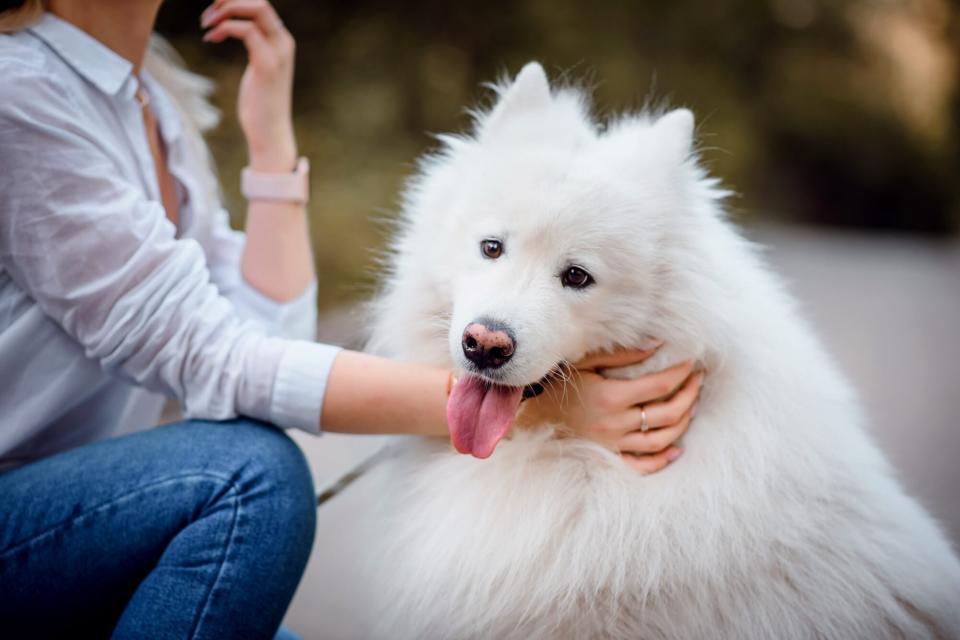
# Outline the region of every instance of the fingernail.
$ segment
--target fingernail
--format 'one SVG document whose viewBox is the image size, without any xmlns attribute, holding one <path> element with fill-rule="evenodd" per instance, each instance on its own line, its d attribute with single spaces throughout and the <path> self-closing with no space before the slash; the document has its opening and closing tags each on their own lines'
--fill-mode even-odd
<svg viewBox="0 0 960 640">
<path fill-rule="evenodd" d="M 639 348 L 645 351 L 652 351 L 658 348 L 664 344 L 664 340 L 653 338 L 648 337 L 642 344 Z"/>
<path fill-rule="evenodd" d="M 201 18 L 201 27 L 207 27 L 219 17 L 219 14 L 217 10 L 213 8 L 209 8 L 202 13 Z"/>
<path fill-rule="evenodd" d="M 667 460 L 671 463 L 678 459 L 682 454 L 684 450 L 677 448 L 672 448 L 667 454 Z"/>
<path fill-rule="evenodd" d="M 693 419 L 696 415 L 697 414 L 700 402 L 699 398 L 694 404 L 690 411 L 690 418 Z"/>
</svg>

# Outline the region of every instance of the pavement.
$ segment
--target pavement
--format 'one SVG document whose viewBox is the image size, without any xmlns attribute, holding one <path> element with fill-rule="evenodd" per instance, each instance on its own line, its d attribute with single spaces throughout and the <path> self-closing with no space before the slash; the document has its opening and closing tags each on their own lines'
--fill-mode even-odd
<svg viewBox="0 0 960 640">
<path fill-rule="evenodd" d="M 900 473 L 907 490 L 921 501 L 943 525 L 957 549 L 960 545 L 960 419 L 960 242 L 785 227 L 766 226 L 747 229 L 747 235 L 768 247 L 769 261 L 786 280 L 807 315 L 858 390 L 866 406 L 874 435 Z M 318 509 L 318 533 L 308 568 L 285 623 L 305 638 L 357 640 L 364 638 L 371 621 L 364 606 L 366 595 L 355 576 L 364 554 L 355 534 L 366 505 L 374 498 L 374 484 L 362 478 Z M 327 486 L 382 446 L 385 439 L 326 434 L 318 438 L 297 433 L 293 435 L 306 453 L 320 491 Z M 354 308 L 332 313 L 321 319 L 321 341 L 357 345 L 360 322 Z"/>
</svg>

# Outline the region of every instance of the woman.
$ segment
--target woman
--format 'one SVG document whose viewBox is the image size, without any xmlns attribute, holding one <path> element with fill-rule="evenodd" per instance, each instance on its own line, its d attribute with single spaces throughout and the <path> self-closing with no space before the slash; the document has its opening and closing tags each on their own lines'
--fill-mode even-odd
<svg viewBox="0 0 960 640">
<path fill-rule="evenodd" d="M 198 130 L 205 112 L 194 77 L 164 62 L 148 45 L 161 0 L 19 0 L 0 19 L 0 187 L 0 510 L 0 624 L 6 633 L 257 639 L 275 634 L 304 568 L 313 538 L 314 504 L 311 480 L 300 451 L 277 427 L 357 433 L 403 433 L 444 436 L 451 372 L 391 361 L 310 342 L 315 322 L 314 275 L 305 217 L 307 164 L 299 160 L 290 116 L 294 41 L 266 0 L 217 0 L 202 16 L 206 42 L 242 39 L 249 56 L 237 104 L 250 155 L 243 186 L 249 201 L 245 235 L 229 230 Z M 639 472 L 656 472 L 680 453 L 673 443 L 686 431 L 700 383 L 689 362 L 632 382 L 607 380 L 592 371 L 642 360 L 650 350 L 599 356 L 582 363 L 578 394 L 545 394 L 531 401 L 534 411 L 564 411 L 576 431 L 620 451 Z M 164 396 L 178 398 L 190 421 L 139 432 L 157 421 Z M 575 406 L 552 406 L 557 397 L 582 398 Z M 663 389 L 679 390 L 662 401 Z"/>
</svg>

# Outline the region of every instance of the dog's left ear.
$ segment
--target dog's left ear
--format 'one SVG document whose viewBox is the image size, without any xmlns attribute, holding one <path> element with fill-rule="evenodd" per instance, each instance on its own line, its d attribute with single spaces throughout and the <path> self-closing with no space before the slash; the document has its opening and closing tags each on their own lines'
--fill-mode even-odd
<svg viewBox="0 0 960 640">
<path fill-rule="evenodd" d="M 543 67 L 538 62 L 530 62 L 523 67 L 511 85 L 501 91 L 499 101 L 483 122 L 482 131 L 485 135 L 502 127 L 513 118 L 534 113 L 545 110 L 550 106 L 552 100 L 549 82 Z"/>
<path fill-rule="evenodd" d="M 679 162 L 686 160 L 693 150 L 694 132 L 694 117 L 691 111 L 683 107 L 666 113 L 654 122 L 652 132 L 656 137 L 659 148 L 664 155 Z"/>
</svg>

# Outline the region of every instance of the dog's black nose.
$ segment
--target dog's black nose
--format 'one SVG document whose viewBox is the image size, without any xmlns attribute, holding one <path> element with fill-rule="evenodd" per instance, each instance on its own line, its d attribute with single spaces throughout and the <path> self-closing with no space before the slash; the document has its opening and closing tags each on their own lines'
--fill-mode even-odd
<svg viewBox="0 0 960 640">
<path fill-rule="evenodd" d="M 500 323 L 484 320 L 479 320 L 467 325 L 462 337 L 462 347 L 464 355 L 480 370 L 493 369 L 500 367 L 510 360 L 515 350 L 515 341 L 509 330 Z"/>
</svg>

